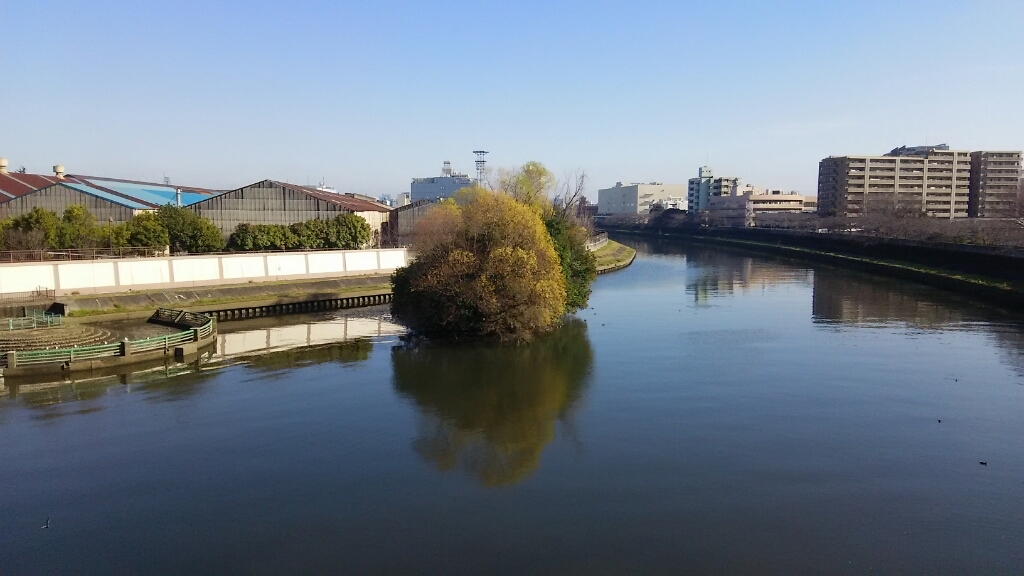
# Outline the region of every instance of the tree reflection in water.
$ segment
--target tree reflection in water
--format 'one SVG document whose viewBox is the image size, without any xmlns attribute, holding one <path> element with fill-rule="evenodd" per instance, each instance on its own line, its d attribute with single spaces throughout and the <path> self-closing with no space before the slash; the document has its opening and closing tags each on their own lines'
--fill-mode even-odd
<svg viewBox="0 0 1024 576">
<path fill-rule="evenodd" d="M 420 409 L 422 417 L 414 450 L 442 472 L 460 467 L 488 486 L 510 485 L 522 480 L 536 470 L 543 449 L 555 436 L 556 421 L 564 420 L 578 404 L 589 379 L 593 360 L 585 322 L 570 318 L 555 332 L 527 344 L 513 346 L 490 343 L 463 344 L 446 342 L 434 342 L 395 347 L 392 352 L 395 386 L 399 393 L 414 400 Z"/>
</svg>

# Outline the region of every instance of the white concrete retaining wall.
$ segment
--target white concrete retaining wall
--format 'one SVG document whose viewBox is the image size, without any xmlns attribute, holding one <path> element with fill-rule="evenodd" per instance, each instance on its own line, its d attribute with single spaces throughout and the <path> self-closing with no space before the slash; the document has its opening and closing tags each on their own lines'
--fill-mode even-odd
<svg viewBox="0 0 1024 576">
<path fill-rule="evenodd" d="M 407 264 L 408 254 L 405 249 L 382 249 L 376 250 L 295 252 L 279 253 L 250 253 L 170 257 L 0 264 L 0 297 L 18 295 L 39 290 L 54 290 L 56 295 L 109 293 L 156 289 L 205 286 L 311 278 L 319 278 L 374 274 L 389 274 L 395 269 Z"/>
</svg>

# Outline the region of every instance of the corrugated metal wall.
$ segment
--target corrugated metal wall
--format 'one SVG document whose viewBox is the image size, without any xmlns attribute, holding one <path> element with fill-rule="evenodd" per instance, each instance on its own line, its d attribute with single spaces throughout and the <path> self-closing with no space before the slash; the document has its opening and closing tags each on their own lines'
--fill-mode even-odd
<svg viewBox="0 0 1024 576">
<path fill-rule="evenodd" d="M 282 224 L 286 225 L 314 219 L 331 219 L 340 214 L 351 212 L 342 207 L 300 192 L 282 187 L 271 182 L 260 182 L 192 205 L 188 207 L 200 216 L 210 219 L 222 232 L 225 236 L 230 235 L 240 223 L 263 224 Z M 356 212 L 356 214 L 366 219 L 372 230 L 379 234 L 381 224 L 387 220 L 387 212 Z"/>
<path fill-rule="evenodd" d="M 0 204 L 0 218 L 15 217 L 28 213 L 34 208 L 38 207 L 55 212 L 60 216 L 69 207 L 75 205 L 85 206 L 96 218 L 99 223 L 108 222 L 111 217 L 115 223 L 127 222 L 134 213 L 133 209 L 113 203 L 107 200 L 88 195 L 63 185 L 56 185 L 11 200 Z"/>
</svg>

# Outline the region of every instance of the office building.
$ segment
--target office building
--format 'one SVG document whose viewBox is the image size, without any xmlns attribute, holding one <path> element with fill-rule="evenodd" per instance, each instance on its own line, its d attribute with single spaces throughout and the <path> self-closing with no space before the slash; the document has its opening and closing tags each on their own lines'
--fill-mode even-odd
<svg viewBox="0 0 1024 576">
<path fill-rule="evenodd" d="M 682 185 L 665 184 L 658 182 L 652 182 L 647 184 L 637 183 L 624 184 L 618 181 L 613 188 L 602 189 L 598 191 L 598 215 L 633 214 L 647 215 L 654 205 L 665 201 L 669 198 L 676 198 L 680 199 L 686 194 L 686 186 Z"/>
</svg>

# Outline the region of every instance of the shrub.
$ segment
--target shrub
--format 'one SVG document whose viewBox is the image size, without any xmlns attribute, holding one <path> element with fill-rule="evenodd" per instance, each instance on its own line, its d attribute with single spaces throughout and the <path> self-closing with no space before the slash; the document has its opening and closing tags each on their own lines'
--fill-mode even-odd
<svg viewBox="0 0 1024 576">
<path fill-rule="evenodd" d="M 371 237 L 370 227 L 363 218 L 354 214 L 346 213 L 329 220 L 315 219 L 287 226 L 283 225 L 252 224 L 246 223 L 239 224 L 229 238 L 228 245 L 231 249 L 243 251 L 275 249 L 360 249 L 368 243 Z"/>
</svg>

